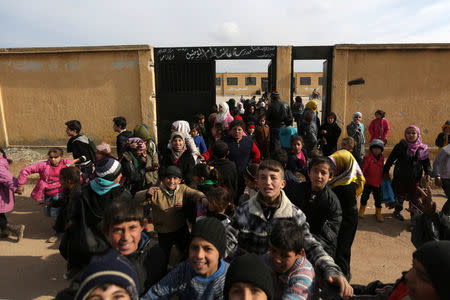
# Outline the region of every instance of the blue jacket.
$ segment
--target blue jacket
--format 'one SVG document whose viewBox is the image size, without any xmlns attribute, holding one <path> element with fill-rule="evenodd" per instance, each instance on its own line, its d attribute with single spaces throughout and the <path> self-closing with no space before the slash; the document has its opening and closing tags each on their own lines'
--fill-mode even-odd
<svg viewBox="0 0 450 300">
<path fill-rule="evenodd" d="M 204 154 L 207 150 L 207 148 L 204 140 L 202 136 L 198 135 L 195 137 L 194 138 L 194 142 L 199 151 L 200 154 Z"/>
</svg>

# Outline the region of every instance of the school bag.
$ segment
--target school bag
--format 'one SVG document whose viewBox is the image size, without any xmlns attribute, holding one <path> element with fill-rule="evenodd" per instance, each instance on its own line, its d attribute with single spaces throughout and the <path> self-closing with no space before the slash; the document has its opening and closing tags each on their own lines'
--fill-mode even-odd
<svg viewBox="0 0 450 300">
<path fill-rule="evenodd" d="M 396 202 L 393 190 L 389 179 L 383 179 L 382 182 L 381 187 L 382 203 L 385 203 L 386 206 L 390 206 L 394 204 Z"/>
</svg>

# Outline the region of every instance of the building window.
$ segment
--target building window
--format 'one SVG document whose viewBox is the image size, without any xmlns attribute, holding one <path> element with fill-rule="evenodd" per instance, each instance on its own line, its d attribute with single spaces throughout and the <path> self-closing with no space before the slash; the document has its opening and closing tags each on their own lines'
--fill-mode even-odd
<svg viewBox="0 0 450 300">
<path fill-rule="evenodd" d="M 300 77 L 300 85 L 311 85 L 311 77 Z"/>
<path fill-rule="evenodd" d="M 216 86 L 220 86 L 221 84 L 221 78 L 220 77 L 216 77 Z"/>
<path fill-rule="evenodd" d="M 245 84 L 248 85 L 256 85 L 256 77 L 246 77 L 245 80 Z"/>
<path fill-rule="evenodd" d="M 323 77 L 319 77 L 318 80 L 318 85 L 322 86 L 323 84 Z"/>
<path fill-rule="evenodd" d="M 267 89 L 268 91 L 268 86 L 269 80 L 268 82 L 268 77 L 262 77 L 261 80 L 261 89 L 264 93 Z"/>
<path fill-rule="evenodd" d="M 236 77 L 228 77 L 227 80 L 227 85 L 238 85 L 238 78 Z"/>
</svg>

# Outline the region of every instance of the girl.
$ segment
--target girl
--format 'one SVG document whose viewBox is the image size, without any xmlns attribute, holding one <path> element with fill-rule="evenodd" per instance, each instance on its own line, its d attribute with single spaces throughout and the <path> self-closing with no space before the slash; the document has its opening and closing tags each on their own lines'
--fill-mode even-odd
<svg viewBox="0 0 450 300">
<path fill-rule="evenodd" d="M 130 191 L 132 195 L 139 191 L 144 189 L 145 174 L 146 168 L 147 156 L 146 149 L 146 145 L 142 139 L 138 138 L 129 138 L 126 143 L 122 157 L 120 161 L 123 169 L 123 175 L 124 184 Z"/>
<path fill-rule="evenodd" d="M 316 100 L 310 100 L 305 106 L 305 108 L 302 114 L 302 119 L 301 117 L 302 121 L 305 113 L 305 111 L 311 111 L 313 114 L 313 120 L 316 124 L 319 129 L 320 125 L 320 120 L 318 114 L 319 114 L 318 103 Z M 297 125 L 299 125 L 298 123 Z"/>
<path fill-rule="evenodd" d="M 200 134 L 201 129 L 200 128 L 198 124 L 193 124 L 192 127 L 191 131 L 191 135 L 198 150 L 199 150 L 200 154 L 204 154 L 207 150 L 207 148 L 205 142 L 203 138 Z"/>
<path fill-rule="evenodd" d="M 231 218 L 234 214 L 235 207 L 234 206 L 231 195 L 226 188 L 222 187 L 216 187 L 206 192 L 207 202 L 207 217 L 213 217 L 219 220 L 223 224 L 225 228 L 231 223 Z"/>
<path fill-rule="evenodd" d="M 190 132 L 190 127 L 188 122 L 183 120 L 179 120 L 172 123 L 171 133 L 172 132 L 180 132 L 183 134 L 185 141 L 186 147 L 188 147 L 191 152 L 192 157 L 193 155 L 193 157 L 195 161 L 200 154 L 196 146 L 193 138 L 191 137 Z M 171 147 L 171 143 L 169 142 L 168 148 L 170 149 Z"/>
<path fill-rule="evenodd" d="M 258 120 L 258 125 L 255 129 L 255 141 L 257 145 L 260 150 L 261 155 L 261 159 L 267 159 L 269 158 L 270 148 L 270 130 L 268 125 L 266 125 L 266 119 L 265 115 L 261 115 Z"/>
<path fill-rule="evenodd" d="M 3 149 L 0 148 L 0 153 L 2 154 L 0 157 L 0 231 L 0 238 L 8 238 L 11 233 L 17 237 L 17 243 L 22 239 L 25 227 L 25 225 L 15 225 L 9 224 L 7 219 L 5 213 L 12 211 L 14 207 L 14 193 L 17 189 L 18 185 L 17 179 L 13 177 L 13 176 L 9 170 L 10 163 Z"/>
<path fill-rule="evenodd" d="M 223 124 L 223 125 L 227 130 L 229 126 L 229 125 L 234 119 L 231 115 L 229 111 L 229 107 L 227 103 L 225 102 L 223 102 L 219 104 L 219 111 L 215 119 L 214 124 L 219 123 Z"/>
<path fill-rule="evenodd" d="M 190 149 L 186 147 L 185 137 L 183 133 L 174 131 L 176 132 L 172 132 L 170 142 L 171 148 L 167 150 L 161 161 L 161 167 L 166 168 L 173 165 L 177 166 L 182 171 L 184 183 L 187 185 L 191 185 L 192 179 L 193 169 L 195 165 L 195 162 Z"/>
<path fill-rule="evenodd" d="M 288 160 L 286 168 L 294 173 L 298 172 L 304 175 L 306 175 L 307 162 L 307 158 L 303 146 L 303 140 L 301 136 L 294 136 L 291 141 L 291 150 L 288 156 Z"/>
<path fill-rule="evenodd" d="M 385 119 L 385 112 L 381 110 L 377 110 L 375 113 L 375 119 L 370 123 L 369 128 L 369 132 L 371 136 L 370 142 L 375 139 L 380 139 L 385 145 L 387 142 L 387 137 L 390 131 L 390 128 L 389 123 L 387 119 Z"/>
<path fill-rule="evenodd" d="M 359 112 L 355 112 L 353 115 L 353 120 L 347 127 L 347 134 L 354 139 L 355 143 L 353 154 L 359 165 L 361 166 L 365 153 L 364 146 L 365 142 L 364 131 L 364 125 L 362 122 L 362 114 Z"/>
<path fill-rule="evenodd" d="M 410 212 L 412 218 L 423 210 L 422 206 L 420 205 L 418 187 L 424 173 L 425 175 L 425 180 L 429 182 L 431 174 L 431 168 L 428 151 L 428 146 L 422 143 L 419 127 L 410 124 L 405 131 L 405 138 L 395 145 L 385 164 L 383 172 L 386 179 L 389 179 L 389 171 L 392 165 L 395 164 L 392 184 L 397 202 L 395 206 L 394 217 L 404 222 L 404 218 L 401 214 L 404 200 L 409 201 Z"/>
<path fill-rule="evenodd" d="M 255 126 L 253 122 L 249 122 L 251 123 L 248 123 L 246 128 L 247 134 L 254 142 L 255 136 Z"/>
<path fill-rule="evenodd" d="M 252 104 L 248 106 L 243 118 L 245 123 L 253 122 L 256 123 L 257 121 L 256 109 L 254 104 Z"/>
<path fill-rule="evenodd" d="M 331 112 L 326 119 L 326 123 L 320 126 L 319 131 L 319 140 L 321 145 L 321 149 L 324 155 L 324 156 L 328 156 L 337 151 L 337 143 L 339 138 L 341 134 L 341 128 L 337 124 L 337 118 L 335 113 Z"/>
<path fill-rule="evenodd" d="M 245 169 L 243 176 L 244 181 L 247 191 L 247 193 L 242 194 L 239 199 L 239 205 L 242 204 L 247 201 L 251 198 L 257 195 L 258 191 L 257 182 L 257 175 L 258 167 L 259 165 L 255 163 L 249 163 Z"/>
</svg>

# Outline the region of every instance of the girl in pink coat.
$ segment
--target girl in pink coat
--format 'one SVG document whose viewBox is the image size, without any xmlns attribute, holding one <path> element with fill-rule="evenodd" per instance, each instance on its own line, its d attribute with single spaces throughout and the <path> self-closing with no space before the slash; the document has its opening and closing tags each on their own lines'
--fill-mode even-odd
<svg viewBox="0 0 450 300">
<path fill-rule="evenodd" d="M 390 128 L 389 123 L 387 119 L 385 119 L 385 112 L 381 110 L 377 110 L 375 113 L 375 119 L 370 123 L 369 128 L 369 132 L 371 137 L 370 142 L 375 139 L 380 139 L 385 145 L 387 142 L 387 137 L 390 131 Z"/>
<path fill-rule="evenodd" d="M 0 237 L 3 238 L 7 238 L 11 233 L 17 236 L 17 241 L 20 241 L 22 239 L 25 227 L 24 225 L 15 225 L 9 224 L 7 219 L 5 213 L 12 211 L 14 207 L 14 193 L 17 189 L 18 183 L 9 170 L 9 162 L 6 155 L 4 151 L 0 148 L 1 155 L 0 158 L 0 230 L 1 228 Z"/>
</svg>

